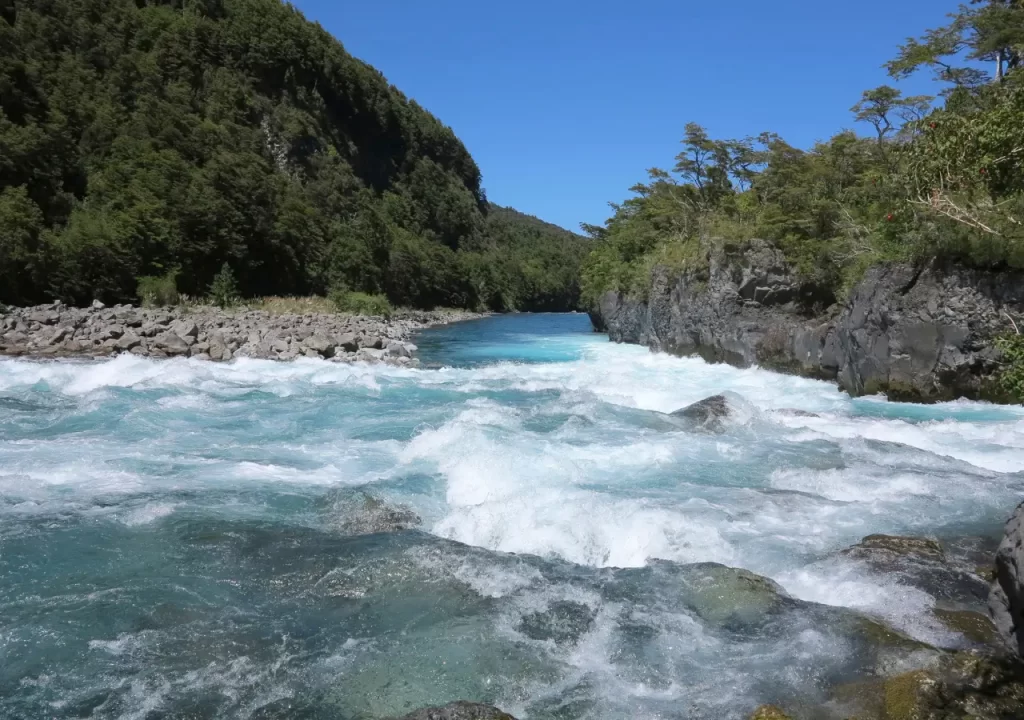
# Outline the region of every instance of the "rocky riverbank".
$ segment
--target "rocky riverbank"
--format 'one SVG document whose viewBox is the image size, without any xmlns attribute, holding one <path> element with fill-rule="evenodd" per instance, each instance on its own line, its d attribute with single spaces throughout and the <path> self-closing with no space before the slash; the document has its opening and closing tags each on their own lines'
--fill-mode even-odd
<svg viewBox="0 0 1024 720">
<path fill-rule="evenodd" d="M 755 240 L 714 249 L 703 267 L 680 272 L 656 267 L 646 299 L 631 298 L 616 292 L 605 293 L 591 317 L 597 330 L 606 330 L 614 341 L 646 345 L 652 349 L 741 366 L 758 365 L 775 370 L 835 381 L 853 396 L 883 393 L 893 400 L 931 402 L 960 398 L 1003 400 L 993 382 L 1002 365 L 993 339 L 1014 329 L 1011 319 L 1024 315 L 1024 273 L 984 271 L 934 263 L 922 266 L 895 264 L 871 268 L 842 304 L 826 289 L 806 283 L 778 249 L 766 241 Z"/>
<path fill-rule="evenodd" d="M 427 327 L 480 317 L 473 313 L 458 310 L 410 311 L 387 318 L 331 314 L 273 314 L 262 311 L 205 307 L 173 308 L 149 308 L 121 305 L 107 307 L 97 301 L 89 308 L 70 307 L 59 303 L 25 308 L 10 308 L 0 313 L 0 355 L 38 357 L 105 357 L 126 353 L 151 358 L 188 357 L 204 360 L 225 361 L 241 357 L 281 360 L 308 357 L 343 362 L 385 362 L 398 365 L 416 365 L 415 346 L 408 341 L 412 334 Z"/>
</svg>

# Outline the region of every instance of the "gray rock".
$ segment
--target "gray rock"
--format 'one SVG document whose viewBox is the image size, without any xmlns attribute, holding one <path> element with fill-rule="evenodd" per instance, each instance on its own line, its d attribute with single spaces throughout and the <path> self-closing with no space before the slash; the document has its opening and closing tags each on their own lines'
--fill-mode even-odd
<svg viewBox="0 0 1024 720">
<path fill-rule="evenodd" d="M 402 505 L 390 505 L 378 498 L 365 492 L 341 490 L 330 494 L 323 500 L 331 518 L 330 524 L 341 533 L 348 535 L 364 535 L 399 531 L 413 529 L 420 525 L 421 519 L 412 509 Z"/>
<path fill-rule="evenodd" d="M 224 337 L 221 332 L 215 332 L 210 335 L 207 351 L 211 359 L 225 361 L 232 359 L 232 352 L 228 347 Z"/>
<path fill-rule="evenodd" d="M 727 398 L 723 395 L 716 395 L 704 399 L 670 414 L 674 417 L 683 418 L 702 426 L 720 426 L 721 420 L 730 416 L 730 409 Z"/>
<path fill-rule="evenodd" d="M 142 341 L 140 337 L 132 333 L 126 333 L 116 340 L 116 347 L 122 351 L 129 351 L 141 345 Z"/>
<path fill-rule="evenodd" d="M 460 701 L 441 707 L 424 708 L 404 716 L 397 720 L 516 720 L 514 717 L 492 706 L 464 701 Z"/>
<path fill-rule="evenodd" d="M 90 307 L 94 310 L 103 310 L 107 306 L 98 299 L 94 299 Z"/>
<path fill-rule="evenodd" d="M 305 339 L 303 343 L 304 347 L 315 352 L 318 355 L 327 358 L 333 357 L 335 350 L 335 343 L 323 335 L 319 334 L 315 334 Z"/>
<path fill-rule="evenodd" d="M 989 594 L 989 612 L 1000 636 L 1016 655 L 1024 658 L 1024 502 L 1016 508 L 1006 526 L 1003 539 L 997 551 L 996 560 L 995 578 Z"/>
<path fill-rule="evenodd" d="M 589 606 L 575 601 L 554 601 L 543 611 L 534 612 L 524 616 L 518 627 L 519 632 L 534 640 L 553 640 L 556 644 L 575 643 L 594 627 L 596 614 Z"/>
<path fill-rule="evenodd" d="M 152 347 L 169 355 L 184 355 L 188 353 L 189 349 L 188 343 L 176 334 L 168 331 L 159 335 L 152 340 Z"/>
<path fill-rule="evenodd" d="M 359 344 L 355 335 L 351 332 L 340 335 L 337 339 L 336 346 L 341 348 L 346 352 L 354 352 L 359 349 Z"/>
<path fill-rule="evenodd" d="M 386 348 L 388 355 L 401 358 L 407 358 L 411 357 L 411 353 L 406 344 L 400 341 L 391 340 L 388 344 Z"/>
<path fill-rule="evenodd" d="M 53 345 L 58 345 L 73 335 L 74 332 L 73 328 L 62 327 L 55 331 L 48 341 L 48 344 Z"/>
<path fill-rule="evenodd" d="M 183 319 L 171 323 L 170 331 L 187 341 L 194 339 L 198 336 L 199 332 L 198 326 L 192 320 Z"/>
<path fill-rule="evenodd" d="M 359 347 L 362 349 L 368 349 L 379 350 L 384 347 L 382 338 L 378 336 L 361 336 L 358 341 Z"/>
<path fill-rule="evenodd" d="M 657 266 L 653 271 L 646 301 L 611 292 L 603 294 L 591 315 L 596 330 L 607 331 L 613 341 L 645 345 L 653 350 L 699 356 L 711 362 L 725 362 L 741 367 L 756 365 L 779 371 L 835 381 L 853 396 L 885 393 L 890 399 L 930 402 L 962 397 L 1001 400 L 991 381 L 1001 365 L 992 340 L 1010 329 L 1004 314 L 1024 315 L 1024 272 L 978 270 L 932 263 L 921 265 L 894 264 L 871 267 L 841 307 L 828 290 L 803 280 L 778 249 L 763 240 L 718 247 L 707 255 L 707 266 L 680 272 Z"/>
</svg>

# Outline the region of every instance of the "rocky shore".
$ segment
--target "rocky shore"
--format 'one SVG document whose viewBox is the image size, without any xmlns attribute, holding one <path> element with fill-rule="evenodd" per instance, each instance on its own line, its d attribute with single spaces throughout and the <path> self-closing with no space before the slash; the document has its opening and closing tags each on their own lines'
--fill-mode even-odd
<svg viewBox="0 0 1024 720">
<path fill-rule="evenodd" d="M 895 264 L 872 267 L 841 303 L 829 290 L 805 282 L 779 249 L 760 239 L 715 248 L 702 266 L 680 271 L 655 268 L 646 297 L 638 298 L 608 291 L 591 314 L 596 329 L 608 332 L 613 341 L 646 345 L 652 349 L 745 367 L 756 364 L 769 369 L 835 381 L 852 396 L 882 393 L 895 401 L 934 402 L 960 398 L 1004 400 L 993 381 L 1003 365 L 993 340 L 1014 330 L 1014 319 L 1024 317 L 1024 273 L 1017 271 L 985 271 L 935 263 L 918 266 Z"/>
<path fill-rule="evenodd" d="M 121 305 L 107 307 L 98 301 L 86 309 L 59 304 L 0 310 L 0 355 L 48 358 L 71 357 L 107 357 L 125 353 L 151 358 L 188 357 L 204 360 L 226 361 L 242 357 L 278 360 L 289 360 L 300 357 L 322 358 L 338 362 L 382 362 L 398 365 L 416 365 L 416 346 L 409 342 L 411 334 L 431 326 L 471 319 L 480 315 L 459 310 L 409 311 L 388 318 L 330 314 L 273 314 L 263 311 L 208 307 L 150 308 Z"/>
</svg>

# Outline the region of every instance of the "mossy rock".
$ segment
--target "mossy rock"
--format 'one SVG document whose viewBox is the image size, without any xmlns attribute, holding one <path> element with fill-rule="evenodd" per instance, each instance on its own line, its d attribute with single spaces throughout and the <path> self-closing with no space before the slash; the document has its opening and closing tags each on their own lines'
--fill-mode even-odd
<svg viewBox="0 0 1024 720">
<path fill-rule="evenodd" d="M 934 681 L 928 671 L 917 670 L 892 677 L 886 680 L 883 685 L 884 701 L 884 717 L 888 720 L 923 720 L 920 694 L 922 690 L 930 686 Z"/>
<path fill-rule="evenodd" d="M 1000 642 L 997 630 L 988 616 L 978 612 L 963 610 L 949 610 L 937 608 L 932 612 L 943 624 L 951 630 L 962 634 L 969 640 L 977 644 L 997 646 Z"/>
<path fill-rule="evenodd" d="M 762 705 L 750 716 L 750 720 L 792 720 L 792 718 L 776 706 L 770 705 Z"/>
<path fill-rule="evenodd" d="M 910 671 L 879 680 L 867 680 L 836 687 L 832 693 L 834 700 L 855 710 L 860 720 L 1012 720 L 1024 717 L 1024 665 L 1002 657 L 969 652 L 945 654 L 935 667 Z"/>
<path fill-rule="evenodd" d="M 878 648 L 900 650 L 910 652 L 922 650 L 934 650 L 932 646 L 904 634 L 875 619 L 861 616 L 855 618 L 854 632 Z"/>
<path fill-rule="evenodd" d="M 876 534 L 864 537 L 858 544 L 844 551 L 843 554 L 852 555 L 860 555 L 878 551 L 903 556 L 914 556 L 937 560 L 943 560 L 945 556 L 942 546 L 935 540 L 922 537 Z"/>
<path fill-rule="evenodd" d="M 714 624 L 724 626 L 758 625 L 775 612 L 781 609 L 789 598 L 782 587 L 772 580 L 746 570 L 708 563 L 700 567 L 700 573 L 693 581 L 686 599 L 687 605 L 703 619 Z"/>
</svg>

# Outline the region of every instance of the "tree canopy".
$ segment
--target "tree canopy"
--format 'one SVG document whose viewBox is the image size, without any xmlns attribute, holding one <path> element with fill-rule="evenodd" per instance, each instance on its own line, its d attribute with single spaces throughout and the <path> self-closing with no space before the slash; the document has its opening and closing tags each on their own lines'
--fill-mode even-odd
<svg viewBox="0 0 1024 720">
<path fill-rule="evenodd" d="M 959 8 L 947 25 L 906 41 L 888 68 L 895 80 L 929 67 L 946 86 L 941 99 L 905 95 L 889 85 L 866 91 L 852 109 L 855 121 L 871 125 L 873 138 L 845 130 L 807 150 L 793 147 L 771 132 L 740 140 L 717 140 L 694 122 L 685 127 L 681 150 L 671 171 L 650 169 L 647 182 L 633 186 L 631 198 L 612 206 L 614 214 L 603 226 L 583 226 L 597 243 L 583 266 L 584 301 L 592 305 L 605 289 L 644 293 L 653 265 L 696 267 L 707 261 L 709 249 L 717 243 L 760 237 L 775 241 L 825 300 L 841 295 L 869 265 L 881 261 L 940 257 L 983 267 L 1024 267 L 1024 80 L 1020 59 L 1024 48 L 1024 2 L 1020 0 L 981 0 Z"/>
<path fill-rule="evenodd" d="M 326 293 L 331 287 L 387 295 L 395 303 L 426 307 L 437 305 L 569 309 L 577 302 L 581 238 L 521 216 L 490 212 L 476 163 L 451 129 L 396 89 L 375 69 L 348 54 L 337 40 L 280 0 L 20 0 L 0 11 L 0 302 L 29 303 L 56 298 L 75 303 L 134 300 L 140 277 L 169 276 L 181 293 L 203 296 L 226 263 L 244 296 Z"/>
</svg>

